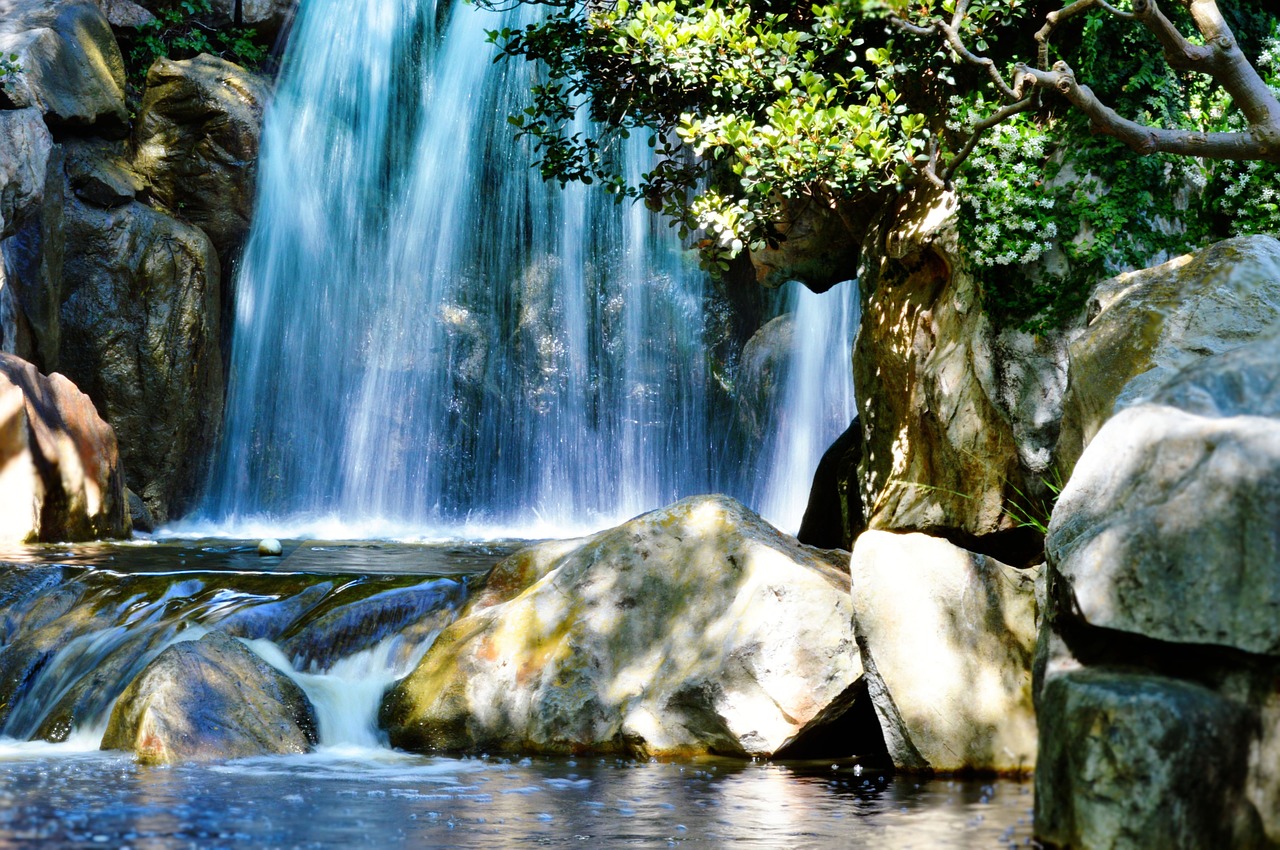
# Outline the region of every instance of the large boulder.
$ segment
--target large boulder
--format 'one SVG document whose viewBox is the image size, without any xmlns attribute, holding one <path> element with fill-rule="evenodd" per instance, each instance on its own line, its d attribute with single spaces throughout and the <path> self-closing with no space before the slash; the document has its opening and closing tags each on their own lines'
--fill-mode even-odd
<svg viewBox="0 0 1280 850">
<path fill-rule="evenodd" d="M 119 187 L 96 201 L 71 191 L 65 209 L 67 295 L 62 306 L 60 368 L 93 398 L 119 437 L 131 488 L 140 496 L 160 524 L 189 505 L 201 480 L 217 436 L 223 402 L 223 380 L 220 335 L 219 259 L 204 232 L 128 198 L 126 189 Z M 125 173 L 125 165 L 117 161 L 101 168 L 107 182 Z"/>
<path fill-rule="evenodd" d="M 642 754 L 692 754 L 771 755 L 821 722 L 834 722 L 832 705 L 848 699 L 861 672 L 853 641 L 847 575 L 821 552 L 798 545 L 730 498 L 691 497 L 584 540 L 552 543 L 514 556 L 497 568 L 482 598 L 440 635 L 416 670 L 387 696 L 380 716 L 393 745 L 413 750 L 597 751 Z"/>
<path fill-rule="evenodd" d="M 105 14 L 93 0 L 0 0 L 0 53 L 18 55 L 22 72 L 5 79 L 2 95 L 16 107 L 37 107 L 54 130 L 91 131 L 104 137 L 121 138 L 128 132 L 128 114 L 125 104 L 125 72 L 123 59 Z"/>
<path fill-rule="evenodd" d="M 236 640 L 217 631 L 196 640 L 178 643 L 165 650 L 134 679 L 118 699 L 110 717 L 101 748 L 133 751 L 140 762 L 154 764 L 212 761 L 311 751 L 317 742 L 314 708 L 299 687 Z"/>
<path fill-rule="evenodd" d="M 199 227 L 213 242 L 224 269 L 230 269 L 248 233 L 254 202 L 262 116 L 270 92 L 266 80 L 218 57 L 203 54 L 185 61 L 157 60 L 149 70 L 131 141 L 132 167 L 147 181 L 151 198 L 171 214 Z"/>
<path fill-rule="evenodd" d="M 1267 846 L 1256 810 L 1247 797 L 1246 778 L 1251 722 L 1247 711 L 1203 686 L 1167 678 L 1101 669 L 1077 671 L 1054 679 L 1047 685 L 1041 707 L 1042 744 L 1036 778 L 1036 836 L 1056 847 L 1193 849 L 1210 847 L 1259 848 Z"/>
<path fill-rule="evenodd" d="M 1047 546 L 1055 570 L 1064 580 L 1077 616 L 1090 626 L 1119 630 L 1171 642 L 1225 646 L 1280 658 L 1280 568 L 1280 350 L 1280 336 L 1272 336 L 1184 371 L 1153 395 L 1150 403 L 1129 408 L 1106 422 L 1081 458 L 1054 511 Z"/>
<path fill-rule="evenodd" d="M 1070 344 L 1071 371 L 1056 454 L 1061 471 L 1068 476 L 1083 450 L 1113 414 L 1146 398 L 1180 369 L 1197 361 L 1244 345 L 1280 320 L 1280 241 L 1267 235 L 1230 239 L 1150 269 L 1124 274 L 1098 284 L 1090 298 L 1088 328 Z"/>
<path fill-rule="evenodd" d="M 1274 612 L 1280 604 L 1280 355 L 1280 327 L 1245 345 L 1192 363 L 1106 422 L 1085 449 L 1055 509 L 1048 536 L 1049 622 L 1037 668 L 1041 723 L 1040 792 L 1036 831 L 1053 842 L 1083 846 L 1263 846 L 1260 829 L 1272 843 L 1280 840 L 1280 721 L 1280 633 Z M 1084 733 L 1106 728 L 1105 746 Z"/>
<path fill-rule="evenodd" d="M 31 364 L 0 352 L 0 540 L 10 542 L 69 541 L 128 536 L 131 531 L 115 434 L 99 416 L 90 399 L 59 373 L 45 378 Z"/>
<path fill-rule="evenodd" d="M 58 369 L 59 327 L 58 315 L 61 301 L 63 244 L 62 235 L 63 180 L 61 146 L 56 146 L 37 108 L 0 112 L 0 177 L 0 349 L 34 362 L 47 373 Z"/>
<path fill-rule="evenodd" d="M 859 476 L 868 528 L 919 531 L 946 536 L 1018 564 L 1037 554 L 1039 537 L 1023 527 L 1027 507 L 1044 496 L 1066 379 L 1065 334 L 1035 336 L 993 327 L 982 306 L 981 289 L 960 252 L 955 222 L 956 201 L 953 195 L 919 191 L 905 196 L 902 207 L 868 243 L 881 247 L 865 253 L 861 282 L 863 319 L 853 355 L 854 382 L 864 440 Z"/>
<path fill-rule="evenodd" d="M 867 531 L 858 538 L 852 554 L 851 572 L 855 630 L 871 699 L 893 763 L 902 769 L 945 772 L 1025 772 L 1036 766 L 1037 729 L 1032 696 L 1032 663 L 1037 637 L 1039 568 L 1020 570 L 927 535 Z"/>
</svg>

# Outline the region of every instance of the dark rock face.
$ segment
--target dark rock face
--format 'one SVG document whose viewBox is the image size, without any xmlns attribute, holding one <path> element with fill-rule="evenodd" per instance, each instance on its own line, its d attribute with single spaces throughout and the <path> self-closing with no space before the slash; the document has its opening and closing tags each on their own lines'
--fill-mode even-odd
<svg viewBox="0 0 1280 850">
<path fill-rule="evenodd" d="M 855 417 L 847 430 L 829 447 L 820 460 L 815 473 L 810 495 L 797 537 L 801 543 L 827 549 L 851 549 L 853 541 L 865 528 L 862 510 L 861 494 L 857 482 L 857 469 L 862 453 L 862 434 L 859 420 Z"/>
<path fill-rule="evenodd" d="M 139 495 L 160 524 L 189 505 L 204 474 L 220 426 L 223 396 L 220 326 L 219 261 L 205 233 L 135 201 L 108 208 L 93 205 L 72 194 L 67 198 L 65 216 L 66 245 L 65 273 L 68 289 L 61 311 L 61 368 L 93 397 L 118 433 L 131 487 Z M 109 161 L 97 171 L 102 174 L 122 173 L 123 165 Z"/>
<path fill-rule="evenodd" d="M 3 95 L 16 107 L 37 107 L 54 130 L 91 131 L 106 138 L 122 138 L 128 131 L 128 116 L 124 97 L 125 77 L 124 62 L 106 17 L 93 0 L 0 0 L 0 53 L 17 53 L 23 72 L 4 84 Z"/>
<path fill-rule="evenodd" d="M 115 434 L 99 415 L 90 399 L 62 375 L 43 376 L 30 363 L 0 352 L 0 539 L 21 542 L 86 540 L 130 535 L 129 517 Z"/>
<path fill-rule="evenodd" d="M 165 650 L 128 686 L 115 705 L 101 747 L 133 751 L 140 762 L 156 764 L 222 760 L 272 754 L 302 753 L 311 750 L 317 741 L 314 709 L 300 688 L 237 641 L 216 631 L 196 641 L 178 643 Z"/>
</svg>

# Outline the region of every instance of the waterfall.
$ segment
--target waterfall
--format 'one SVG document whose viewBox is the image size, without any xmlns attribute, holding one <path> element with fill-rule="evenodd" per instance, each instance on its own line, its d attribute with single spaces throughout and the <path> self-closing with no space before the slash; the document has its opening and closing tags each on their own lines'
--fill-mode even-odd
<svg viewBox="0 0 1280 850">
<path fill-rule="evenodd" d="M 692 493 L 720 491 L 751 501 L 764 474 L 734 438 L 732 385 L 715 359 L 725 343 L 724 301 L 665 223 L 639 205 L 617 205 L 596 187 L 547 185 L 532 168 L 529 146 L 516 140 L 504 117 L 523 107 L 534 70 L 524 63 L 496 62 L 485 31 L 525 26 L 543 11 L 525 3 L 500 14 L 445 0 L 304 0 L 299 11 L 264 132 L 255 223 L 239 271 L 225 438 L 195 527 L 227 533 L 263 527 L 324 537 L 554 535 L 611 524 Z M 649 152 L 642 143 L 616 152 L 633 175 L 645 168 Z"/>
</svg>

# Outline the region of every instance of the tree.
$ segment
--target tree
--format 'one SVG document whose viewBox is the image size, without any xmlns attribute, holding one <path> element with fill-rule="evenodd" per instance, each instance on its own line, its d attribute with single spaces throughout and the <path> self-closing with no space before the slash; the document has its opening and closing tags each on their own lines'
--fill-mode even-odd
<svg viewBox="0 0 1280 850">
<path fill-rule="evenodd" d="M 607 190 L 663 210 L 698 247 L 709 265 L 722 267 L 742 249 L 760 250 L 784 240 L 788 218 L 812 208 L 842 220 L 852 241 L 859 241 L 872 217 L 902 191 L 923 181 L 956 187 L 965 209 L 960 233 L 977 272 L 989 271 L 988 305 L 1020 322 L 1056 323 L 1079 306 L 1087 281 L 1164 251 L 1183 250 L 1227 233 L 1280 229 L 1280 211 L 1274 191 L 1280 142 L 1275 84 L 1280 83 L 1280 26 L 1268 0 L 1236 0 L 1224 15 L 1213 0 L 1178 0 L 1168 16 L 1149 0 L 1121 9 L 1107 0 L 1077 0 L 1065 6 L 1045 0 L 837 0 L 827 5 L 784 0 L 666 0 L 612 5 L 574 0 L 525 0 L 550 7 L 541 23 L 491 33 L 504 58 L 536 60 L 546 71 L 527 108 L 511 122 L 533 142 L 546 178 L 604 183 Z M 651 167 L 636 180 L 623 169 L 623 139 L 645 133 L 656 153 Z M 1112 138 L 1150 156 L 1122 168 Z"/>
</svg>

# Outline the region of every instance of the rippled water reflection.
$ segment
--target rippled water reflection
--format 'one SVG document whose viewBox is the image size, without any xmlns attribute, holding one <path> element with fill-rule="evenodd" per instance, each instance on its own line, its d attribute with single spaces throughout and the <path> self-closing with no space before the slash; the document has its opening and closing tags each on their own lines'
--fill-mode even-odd
<svg viewBox="0 0 1280 850">
<path fill-rule="evenodd" d="M 213 767 L 146 768 L 117 753 L 68 753 L 64 747 L 25 745 L 0 749 L 0 847 L 261 847 L 304 848 L 403 845 L 413 847 L 492 848 L 519 846 L 679 846 L 753 848 L 902 848 L 1026 846 L 1030 835 L 1031 785 L 1017 782 L 923 782 L 856 771 L 855 764 L 746 764 L 722 760 L 681 763 L 639 763 L 593 758 L 524 760 L 428 758 L 377 750 L 328 751 L 309 756 L 252 760 Z"/>
</svg>

